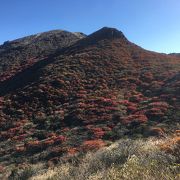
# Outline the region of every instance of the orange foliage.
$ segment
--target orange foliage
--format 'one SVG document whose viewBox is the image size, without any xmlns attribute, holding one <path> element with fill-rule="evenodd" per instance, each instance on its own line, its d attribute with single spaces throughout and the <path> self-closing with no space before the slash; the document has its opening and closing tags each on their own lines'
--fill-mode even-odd
<svg viewBox="0 0 180 180">
<path fill-rule="evenodd" d="M 163 136 L 164 134 L 164 130 L 162 128 L 154 127 L 155 128 L 151 128 L 149 132 L 151 134 L 149 135 L 158 136 Z"/>
<path fill-rule="evenodd" d="M 61 135 L 53 137 L 54 142 L 60 142 L 61 143 L 67 140 L 67 138 L 65 136 Z"/>
<path fill-rule="evenodd" d="M 105 146 L 107 144 L 105 142 L 99 139 L 95 140 L 88 140 L 83 142 L 82 149 L 85 150 L 89 150 L 98 149 Z"/>
<path fill-rule="evenodd" d="M 92 128 L 91 130 L 93 133 L 96 139 L 97 138 L 98 139 L 103 137 L 105 133 L 102 128 Z"/>
<path fill-rule="evenodd" d="M 160 145 L 161 150 L 165 151 L 165 152 L 173 154 L 180 155 L 180 150 L 179 152 L 180 148 L 180 136 L 176 136 L 174 137 L 168 141 Z"/>
<path fill-rule="evenodd" d="M 46 140 L 42 143 L 42 145 L 47 146 L 53 145 L 54 144 L 54 140 L 50 139 Z"/>
<path fill-rule="evenodd" d="M 78 149 L 76 148 L 68 148 L 67 152 L 69 155 L 73 155 L 77 153 L 78 151 Z"/>
<path fill-rule="evenodd" d="M 41 145 L 40 141 L 36 140 L 34 141 L 30 141 L 26 144 L 25 145 L 26 148 L 29 149 L 33 148 L 38 147 Z"/>
<path fill-rule="evenodd" d="M 177 136 L 180 136 L 180 130 L 176 130 L 175 133 Z"/>
</svg>

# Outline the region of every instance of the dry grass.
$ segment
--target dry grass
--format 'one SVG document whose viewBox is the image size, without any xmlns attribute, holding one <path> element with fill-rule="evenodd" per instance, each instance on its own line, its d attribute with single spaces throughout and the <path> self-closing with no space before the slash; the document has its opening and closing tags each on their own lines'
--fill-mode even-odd
<svg viewBox="0 0 180 180">
<path fill-rule="evenodd" d="M 158 180 L 162 179 L 169 180 L 179 179 L 180 177 L 179 173 L 180 169 L 178 164 L 179 160 L 178 157 L 172 155 L 162 151 L 159 147 L 163 143 L 169 139 L 160 140 L 156 139 L 142 140 L 132 140 L 128 139 L 126 140 L 121 140 L 114 144 L 109 147 L 101 149 L 95 153 L 89 153 L 84 156 L 78 165 L 74 162 L 75 163 L 64 163 L 58 167 L 51 169 L 47 170 L 45 173 L 32 177 L 31 180 L 94 180 L 131 180 Z"/>
</svg>

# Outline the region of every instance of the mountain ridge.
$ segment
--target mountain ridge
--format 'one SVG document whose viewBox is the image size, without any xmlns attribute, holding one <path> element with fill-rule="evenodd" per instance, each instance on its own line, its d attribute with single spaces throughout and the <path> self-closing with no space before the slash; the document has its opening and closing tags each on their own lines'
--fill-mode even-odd
<svg viewBox="0 0 180 180">
<path fill-rule="evenodd" d="M 98 42 L 110 40 L 111 41 L 115 40 L 117 41 L 116 45 L 121 46 L 126 49 L 126 50 L 129 54 L 129 56 L 132 56 L 135 60 L 137 56 L 133 53 L 137 51 L 142 52 L 146 51 L 147 55 L 149 53 L 153 54 L 154 53 L 154 57 L 158 55 L 167 58 L 168 55 L 164 55 L 164 54 L 152 52 L 144 49 L 127 40 L 127 39 L 123 34 L 122 32 L 114 28 L 113 28 L 104 27 L 94 33 L 90 34 L 86 38 L 84 34 L 82 39 L 82 36 L 78 41 L 74 42 L 76 43 L 68 44 L 67 48 L 65 45 L 63 48 L 60 48 L 56 51 L 53 52 L 55 53 L 51 56 L 49 53 L 49 57 L 46 57 L 39 61 L 41 62 L 37 62 L 37 67 L 38 67 L 44 64 L 45 65 L 52 63 L 52 59 L 59 55 L 68 53 L 73 53 L 73 51 L 74 51 L 78 52 L 78 48 L 80 51 L 85 47 L 90 45 L 94 45 L 98 44 Z M 22 73 L 25 72 L 26 74 L 26 69 L 19 73 L 15 76 L 11 78 L 7 81 L 0 83 L 0 95 L 5 94 L 2 92 L 9 92 L 8 82 L 12 82 L 14 85 L 18 87 L 18 84 L 22 84 L 22 82 L 24 82 L 20 80 L 25 78 L 22 78 L 27 76 Z M 50 33 L 51 34 L 55 32 L 56 33 L 64 33 L 64 31 L 60 31 L 54 30 L 56 31 L 50 31 L 44 34 L 43 36 Z M 30 72 L 35 67 L 36 70 L 36 62 L 34 65 L 29 67 Z M 17 81 L 16 82 L 15 84 L 13 79 L 19 77 Z M 134 49 L 132 52 L 128 50 L 129 46 L 131 50 Z M 33 35 L 33 37 L 35 36 L 37 35 Z M 25 39 L 27 38 L 22 38 Z"/>
</svg>

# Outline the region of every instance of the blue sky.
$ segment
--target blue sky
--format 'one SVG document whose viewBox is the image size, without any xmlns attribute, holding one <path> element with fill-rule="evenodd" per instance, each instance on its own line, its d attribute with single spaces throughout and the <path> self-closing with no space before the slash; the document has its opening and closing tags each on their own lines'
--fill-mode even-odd
<svg viewBox="0 0 180 180">
<path fill-rule="evenodd" d="M 89 34 L 105 26 L 114 27 L 122 31 L 129 40 L 149 50 L 168 53 L 173 52 L 180 52 L 180 0 L 0 0 L 0 44 L 7 40 L 11 40 L 32 34 L 55 29 L 63 29 L 74 32 L 75 31 L 80 31 Z"/>
</svg>

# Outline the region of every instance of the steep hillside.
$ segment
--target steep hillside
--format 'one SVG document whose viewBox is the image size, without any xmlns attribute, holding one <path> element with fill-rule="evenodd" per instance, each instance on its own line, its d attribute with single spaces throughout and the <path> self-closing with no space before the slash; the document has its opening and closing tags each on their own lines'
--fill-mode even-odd
<svg viewBox="0 0 180 180">
<path fill-rule="evenodd" d="M 105 27 L 67 47 L 59 49 L 54 53 L 47 46 L 47 52 L 51 51 L 50 55 L 45 53 L 46 58 L 42 61 L 38 61 L 7 79 L 3 80 L 0 84 L 0 137 L 1 141 L 0 145 L 1 155 L 0 160 L 4 166 L 9 166 L 13 164 L 30 163 L 34 163 L 42 161 L 57 162 L 63 155 L 67 154 L 71 155 L 80 152 L 84 152 L 102 147 L 117 139 L 128 137 L 141 137 L 158 136 L 163 137 L 167 134 L 170 134 L 179 128 L 179 103 L 180 81 L 179 77 L 180 65 L 180 58 L 148 51 L 128 41 L 123 33 L 113 28 L 107 28 Z M 21 44 L 24 49 L 26 42 L 22 39 Z M 45 56 L 42 50 L 38 57 Z M 12 67 L 16 64 L 12 62 Z"/>
<path fill-rule="evenodd" d="M 0 46 L 0 80 L 1 82 L 11 77 L 17 73 L 34 64 L 35 63 L 44 59 L 49 55 L 53 53 L 58 49 L 60 49 L 68 46 L 72 44 L 78 40 L 85 37 L 86 36 L 82 33 L 73 33 L 65 31 L 59 30 L 53 30 L 55 31 L 44 32 L 46 33 L 41 33 L 12 41 L 8 41 L 4 43 L 4 44 Z"/>
</svg>

